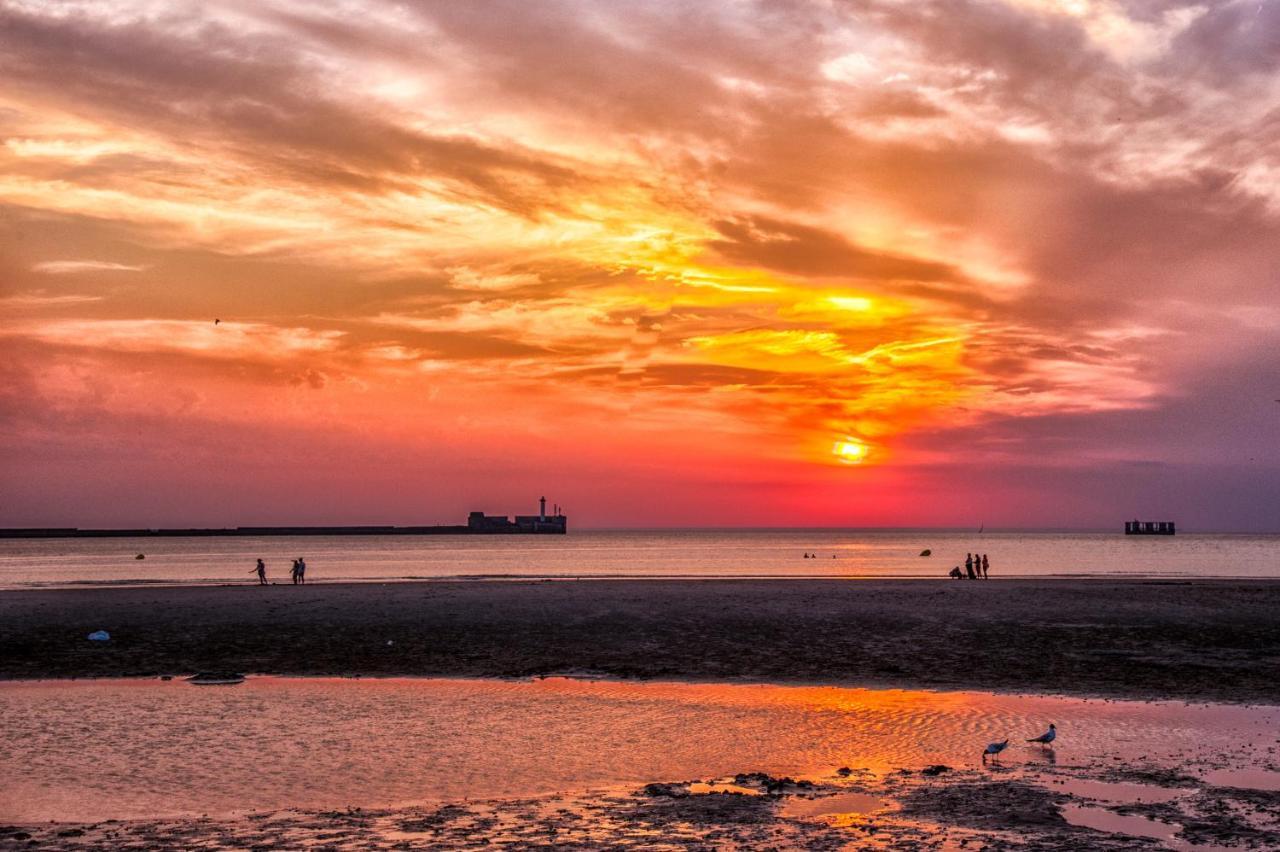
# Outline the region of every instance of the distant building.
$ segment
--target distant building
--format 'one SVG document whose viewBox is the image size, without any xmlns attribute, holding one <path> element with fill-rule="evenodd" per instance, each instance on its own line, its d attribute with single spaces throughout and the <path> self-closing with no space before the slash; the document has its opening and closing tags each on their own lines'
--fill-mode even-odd
<svg viewBox="0 0 1280 852">
<path fill-rule="evenodd" d="M 472 511 L 468 517 L 468 529 L 473 532 L 496 533 L 532 533 L 563 534 L 567 533 L 567 519 L 559 506 L 554 507 L 552 515 L 546 512 L 546 498 L 542 496 L 539 500 L 539 515 L 518 515 L 512 520 L 506 516 L 492 516 L 480 511 Z"/>
</svg>

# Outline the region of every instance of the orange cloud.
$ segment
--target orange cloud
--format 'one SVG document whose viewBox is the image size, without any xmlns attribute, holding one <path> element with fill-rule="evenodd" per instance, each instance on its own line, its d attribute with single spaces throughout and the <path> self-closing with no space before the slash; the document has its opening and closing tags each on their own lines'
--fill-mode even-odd
<svg viewBox="0 0 1280 852">
<path fill-rule="evenodd" d="M 1271 5 L 1247 19 L 1235 5 L 1140 15 L 1112 3 L 1012 0 L 957 8 L 948 3 L 785 6 L 729 3 L 587 6 L 575 1 L 408 7 L 366 0 L 337 11 L 297 2 L 183 4 L 160 16 L 151 2 L 85 2 L 56 13 L 37 4 L 0 8 L 1 55 L 0 240 L 0 336 L 24 399 L 9 402 L 39 424 L 42 409 L 68 419 L 24 432 L 26 439 L 125 416 L 129 396 L 183 400 L 163 415 L 176 424 L 317 431 L 316 446 L 368 440 L 480 460 L 507 439 L 557 446 L 583 461 L 576 482 L 624 470 L 724 476 L 759 471 L 757 487 L 776 495 L 836 476 L 885 488 L 957 457 L 955 435 L 979 434 L 973 455 L 1013 465 L 1043 456 L 1043 427 L 1118 416 L 1149 417 L 1271 351 L 1279 205 Z M 1149 443 L 1134 438 L 1122 453 L 1145 457 Z"/>
</svg>

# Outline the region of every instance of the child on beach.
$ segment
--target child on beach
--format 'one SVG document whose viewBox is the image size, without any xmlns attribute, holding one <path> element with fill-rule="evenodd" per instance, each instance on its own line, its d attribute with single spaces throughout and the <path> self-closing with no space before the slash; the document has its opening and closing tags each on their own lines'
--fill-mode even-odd
<svg viewBox="0 0 1280 852">
<path fill-rule="evenodd" d="M 259 580 L 259 585 L 267 585 L 265 569 L 265 564 L 263 560 L 259 558 L 255 567 L 251 573 L 256 572 Z"/>
</svg>

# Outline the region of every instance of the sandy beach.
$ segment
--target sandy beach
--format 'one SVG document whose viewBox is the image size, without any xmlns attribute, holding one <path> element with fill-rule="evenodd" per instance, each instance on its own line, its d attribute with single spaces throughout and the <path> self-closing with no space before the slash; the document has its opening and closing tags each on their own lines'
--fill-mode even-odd
<svg viewBox="0 0 1280 852">
<path fill-rule="evenodd" d="M 74 589 L 0 592 L 0 679 L 178 675 L 213 670 L 299 675 L 525 677 L 567 673 L 624 678 L 823 683 L 1090 694 L 1137 698 L 1167 697 L 1234 702 L 1280 702 L 1280 583 L 1264 581 L 1148 581 L 1056 580 L 929 581 L 719 580 L 711 581 L 598 581 L 482 582 Z M 85 635 L 101 628 L 112 634 L 108 643 L 88 642 Z"/>
<path fill-rule="evenodd" d="M 26 720 L 21 748 L 57 788 L 75 775 L 47 769 L 54 752 L 85 747 L 57 739 L 67 724 L 92 726 L 99 773 L 120 765 L 134 734 L 108 731 L 118 706 L 147 706 L 155 716 L 138 745 L 164 768 L 186 758 L 187 734 L 158 735 L 160 727 L 201 731 L 199 746 L 234 762 L 262 725 L 256 720 L 232 738 L 227 714 L 288 714 L 292 728 L 322 707 L 343 715 L 355 749 L 404 764 L 392 776 L 412 784 L 414 760 L 441 757 L 440 747 L 419 745 L 397 758 L 407 733 L 388 744 L 359 726 L 402 706 L 399 725 L 439 725 L 456 712 L 461 733 L 515 699 L 500 690 L 537 688 L 532 704 L 507 706 L 505 758 L 481 774 L 497 790 L 519 765 L 526 774 L 582 738 L 623 755 L 655 737 L 626 730 L 650 717 L 674 747 L 671 725 L 714 724 L 704 714 L 721 711 L 725 724 L 746 725 L 737 698 L 680 699 L 680 689 L 713 690 L 694 683 L 799 683 L 984 690 L 984 695 L 886 693 L 884 716 L 875 695 L 780 697 L 772 713 L 796 712 L 764 739 L 731 735 L 720 768 L 704 775 L 608 769 L 614 757 L 579 764 L 578 775 L 648 778 L 623 786 L 556 789 L 547 795 L 456 795 L 454 778 L 384 799 L 363 800 L 356 781 L 340 807 L 254 805 L 165 816 L 167 804 L 131 817 L 72 816 L 15 818 L 0 827 L 0 849 L 352 848 L 697 849 L 803 848 L 1053 850 L 1223 847 L 1264 849 L 1280 843 L 1280 748 L 1266 722 L 1274 708 L 1152 702 L 1156 699 L 1271 705 L 1280 703 L 1280 583 L 1263 581 L 1188 582 L 1072 580 L 912 581 L 610 580 L 63 589 L 0 592 L 0 677 L 11 680 L 132 677 L 152 679 L 82 684 L 116 697 L 85 703 L 51 685 L 12 683 L 1 697 Z M 1068 731 L 1055 751 L 1017 741 L 1004 762 L 985 766 L 977 754 L 1000 713 L 964 709 L 969 699 L 989 708 L 1031 701 L 1077 702 L 1019 718 L 1013 735 L 1026 736 L 1052 717 Z M 820 718 L 835 726 L 832 760 L 788 781 L 750 757 L 746 743 L 812 742 Z M 447 676 L 451 691 L 419 682 L 318 680 L 276 682 L 258 675 Z M 154 678 L 209 670 L 248 672 L 251 685 L 201 688 Z M 946 719 L 943 760 L 910 755 Z M 585 692 L 602 695 L 594 710 L 548 709 Z M 565 680 L 513 680 L 559 674 L 616 679 L 580 688 Z M 992 693 L 1053 693 L 1140 701 L 1026 698 Z M 560 732 L 562 746 L 547 745 L 548 720 L 583 719 Z M 25 790 L 22 773 L 13 776 L 15 802 L 49 794 Z M 475 746 L 462 746 L 459 772 L 475 772 Z M 109 714 L 96 722 L 80 719 L 88 707 Z M 87 633 L 109 630 L 110 642 L 89 642 Z M 1126 733 L 1113 742 L 1108 713 Z M 647 690 L 642 697 L 620 692 L 630 683 Z M 286 757 L 269 759 L 262 770 L 289 764 Z M 1233 713 L 1223 725 L 1202 721 Z"/>
</svg>

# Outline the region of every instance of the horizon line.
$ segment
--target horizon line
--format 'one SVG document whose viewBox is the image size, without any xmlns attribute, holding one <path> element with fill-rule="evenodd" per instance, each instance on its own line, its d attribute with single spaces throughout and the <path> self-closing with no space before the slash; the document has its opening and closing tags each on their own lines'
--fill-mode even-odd
<svg viewBox="0 0 1280 852">
<path fill-rule="evenodd" d="M 589 525 L 571 527 L 572 532 L 606 533 L 611 532 L 652 533 L 697 532 L 838 532 L 861 533 L 905 533 L 926 532 L 982 535 L 995 533 L 1090 534 L 1112 533 L 1124 536 L 1123 521 L 1117 526 L 995 526 L 979 530 L 968 526 L 940 525 L 884 525 L 880 526 L 804 525 L 775 526 L 753 525 L 642 525 L 635 526 Z M 28 525 L 0 527 L 0 534 L 12 530 L 105 530 L 110 531 L 225 530 L 263 528 L 359 528 L 382 527 L 395 528 L 440 526 L 451 527 L 459 525 L 360 523 L 337 524 L 327 523 L 306 523 L 264 524 L 256 523 L 219 526 L 186 525 L 182 526 L 98 526 Z M 1180 526 L 1177 534 L 1222 535 L 1280 535 L 1280 529 L 1224 529 L 1188 528 Z"/>
</svg>

